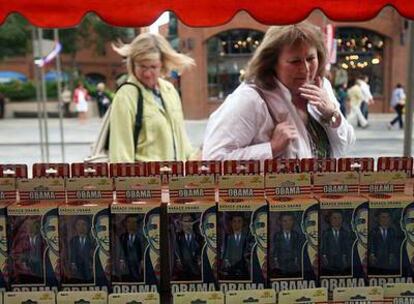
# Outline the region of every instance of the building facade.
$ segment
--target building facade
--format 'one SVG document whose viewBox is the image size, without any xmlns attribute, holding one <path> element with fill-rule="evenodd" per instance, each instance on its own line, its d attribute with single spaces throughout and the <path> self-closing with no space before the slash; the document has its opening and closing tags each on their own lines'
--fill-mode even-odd
<svg viewBox="0 0 414 304">
<path fill-rule="evenodd" d="M 204 28 L 192 28 L 178 22 L 177 36 L 179 40 L 178 47 L 181 52 L 191 55 L 195 59 L 197 67 L 183 73 L 180 80 L 184 112 L 187 119 L 205 119 L 223 102 L 225 98 L 239 83 L 239 76 L 244 73 L 244 68 L 268 27 L 256 21 L 245 12 L 241 12 L 223 26 Z M 333 44 L 336 62 L 331 64 L 329 75 L 333 85 L 339 85 L 360 74 L 367 75 L 370 79 L 369 83 L 374 96 L 375 104 L 369 107 L 371 112 L 389 112 L 389 100 L 393 87 L 398 83 L 405 85 L 407 76 L 408 47 L 406 21 L 393 8 L 385 8 L 378 16 L 367 22 L 348 23 L 336 22 L 330 20 L 317 10 L 309 16 L 308 20 L 326 30 L 328 24 L 333 27 Z"/>
</svg>

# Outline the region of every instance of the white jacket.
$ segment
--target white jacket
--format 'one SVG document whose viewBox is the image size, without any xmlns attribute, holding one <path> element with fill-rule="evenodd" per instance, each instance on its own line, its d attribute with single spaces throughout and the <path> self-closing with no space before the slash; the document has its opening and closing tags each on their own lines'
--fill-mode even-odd
<svg viewBox="0 0 414 304">
<path fill-rule="evenodd" d="M 263 160 L 273 158 L 270 141 L 275 125 L 265 103 L 256 90 L 243 82 L 233 93 L 229 95 L 221 106 L 211 115 L 207 125 L 203 148 L 203 159 L 209 160 L 244 159 L 254 159 Z M 276 121 L 282 121 L 286 119 L 296 126 L 299 136 L 297 140 L 292 141 L 278 157 L 285 158 L 309 158 L 313 157 L 306 127 L 297 112 L 291 100 L 291 95 L 288 89 L 278 81 L 278 87 L 272 91 L 262 90 Z M 349 147 L 356 141 L 353 128 L 342 115 L 340 127 L 333 128 L 322 123 L 330 142 L 332 157 L 344 157 Z M 334 95 L 330 82 L 325 78 L 322 85 L 338 109 L 339 105 Z M 316 108 L 308 103 L 308 112 L 319 122 L 321 115 Z"/>
</svg>

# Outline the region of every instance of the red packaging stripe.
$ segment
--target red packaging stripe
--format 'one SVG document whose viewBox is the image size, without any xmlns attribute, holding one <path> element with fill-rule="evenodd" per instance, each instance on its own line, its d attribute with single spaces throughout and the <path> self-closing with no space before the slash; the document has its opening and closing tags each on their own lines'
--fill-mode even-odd
<svg viewBox="0 0 414 304">
<path fill-rule="evenodd" d="M 185 171 L 186 175 L 198 175 L 217 174 L 221 174 L 221 162 L 219 161 L 187 161 L 185 164 Z"/>
<path fill-rule="evenodd" d="M 0 164 L 0 177 L 10 177 L 23 178 L 27 178 L 27 166 L 23 164 Z"/>
<path fill-rule="evenodd" d="M 108 168 L 108 164 L 106 163 L 73 163 L 71 167 L 72 177 L 108 177 L 109 175 Z"/>
<path fill-rule="evenodd" d="M 146 176 L 146 164 L 143 162 L 137 162 L 135 163 L 124 163 L 110 164 L 110 169 L 111 177 L 127 177 Z"/>
<path fill-rule="evenodd" d="M 33 165 L 32 172 L 33 177 L 69 177 L 69 164 L 63 163 L 37 163 Z"/>
</svg>

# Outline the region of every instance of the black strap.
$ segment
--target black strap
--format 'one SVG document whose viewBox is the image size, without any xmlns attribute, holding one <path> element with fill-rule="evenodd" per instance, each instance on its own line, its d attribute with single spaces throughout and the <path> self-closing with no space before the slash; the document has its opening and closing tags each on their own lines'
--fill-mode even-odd
<svg viewBox="0 0 414 304">
<path fill-rule="evenodd" d="M 143 96 L 141 88 L 137 85 L 133 83 L 129 82 L 123 82 L 117 89 L 115 93 L 116 94 L 120 89 L 122 87 L 125 85 L 131 85 L 137 88 L 138 92 L 137 105 L 137 110 L 135 118 L 135 122 L 133 135 L 134 141 L 134 156 L 135 154 L 138 141 L 138 137 L 141 129 L 142 128 L 143 116 Z M 106 147 L 109 151 L 109 137 L 110 131 L 109 129 Z"/>
</svg>

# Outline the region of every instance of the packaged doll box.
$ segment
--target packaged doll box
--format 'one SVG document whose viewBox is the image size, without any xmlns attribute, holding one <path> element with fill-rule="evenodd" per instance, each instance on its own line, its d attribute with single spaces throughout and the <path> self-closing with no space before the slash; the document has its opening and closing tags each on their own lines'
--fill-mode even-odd
<svg viewBox="0 0 414 304">
<path fill-rule="evenodd" d="M 367 282 L 367 262 L 368 254 L 367 250 L 368 244 L 368 198 L 358 195 L 359 185 L 359 172 L 351 172 L 327 173 L 318 173 L 314 174 L 313 192 L 320 205 L 319 221 L 320 227 L 319 251 L 320 261 L 320 286 L 326 288 L 331 292 L 337 286 L 345 287 L 366 286 Z"/>
<path fill-rule="evenodd" d="M 218 275 L 219 287 L 222 292 L 250 289 L 264 289 L 267 285 L 267 266 L 268 238 L 268 207 L 264 197 L 264 179 L 259 173 L 253 170 L 257 166 L 256 162 L 241 162 L 225 162 L 225 173 L 228 166 L 235 171 L 234 175 L 227 169 L 227 175 L 219 177 L 219 196 L 217 221 L 218 221 L 217 245 L 218 249 Z M 249 167 L 253 167 L 252 171 L 248 171 Z M 237 174 L 243 171 L 244 174 Z"/>
<path fill-rule="evenodd" d="M 368 247 L 368 277 L 370 286 L 383 286 L 387 283 L 412 283 L 414 276 L 413 264 L 414 250 L 413 242 L 414 238 L 411 233 L 414 220 L 414 205 L 413 196 L 405 194 L 406 173 L 401 171 L 395 171 L 391 172 L 371 172 L 361 173 L 361 194 L 365 196 L 369 200 Z"/>
<path fill-rule="evenodd" d="M 310 173 L 289 173 L 281 174 L 269 173 L 265 175 L 266 194 L 269 205 L 269 246 L 268 251 L 270 282 L 271 288 L 278 292 L 293 289 L 314 288 L 318 286 L 318 273 L 319 219 L 318 215 L 319 211 L 319 206 L 318 201 L 311 196 Z"/>
<path fill-rule="evenodd" d="M 215 193 L 215 181 L 213 175 L 193 175 L 195 176 L 177 177 L 171 177 L 169 185 L 170 198 L 170 202 L 167 206 L 168 230 L 170 273 L 170 281 L 172 293 L 180 292 L 203 291 L 215 291 L 217 288 L 217 261 L 217 236 L 216 231 L 217 227 Z"/>
</svg>

